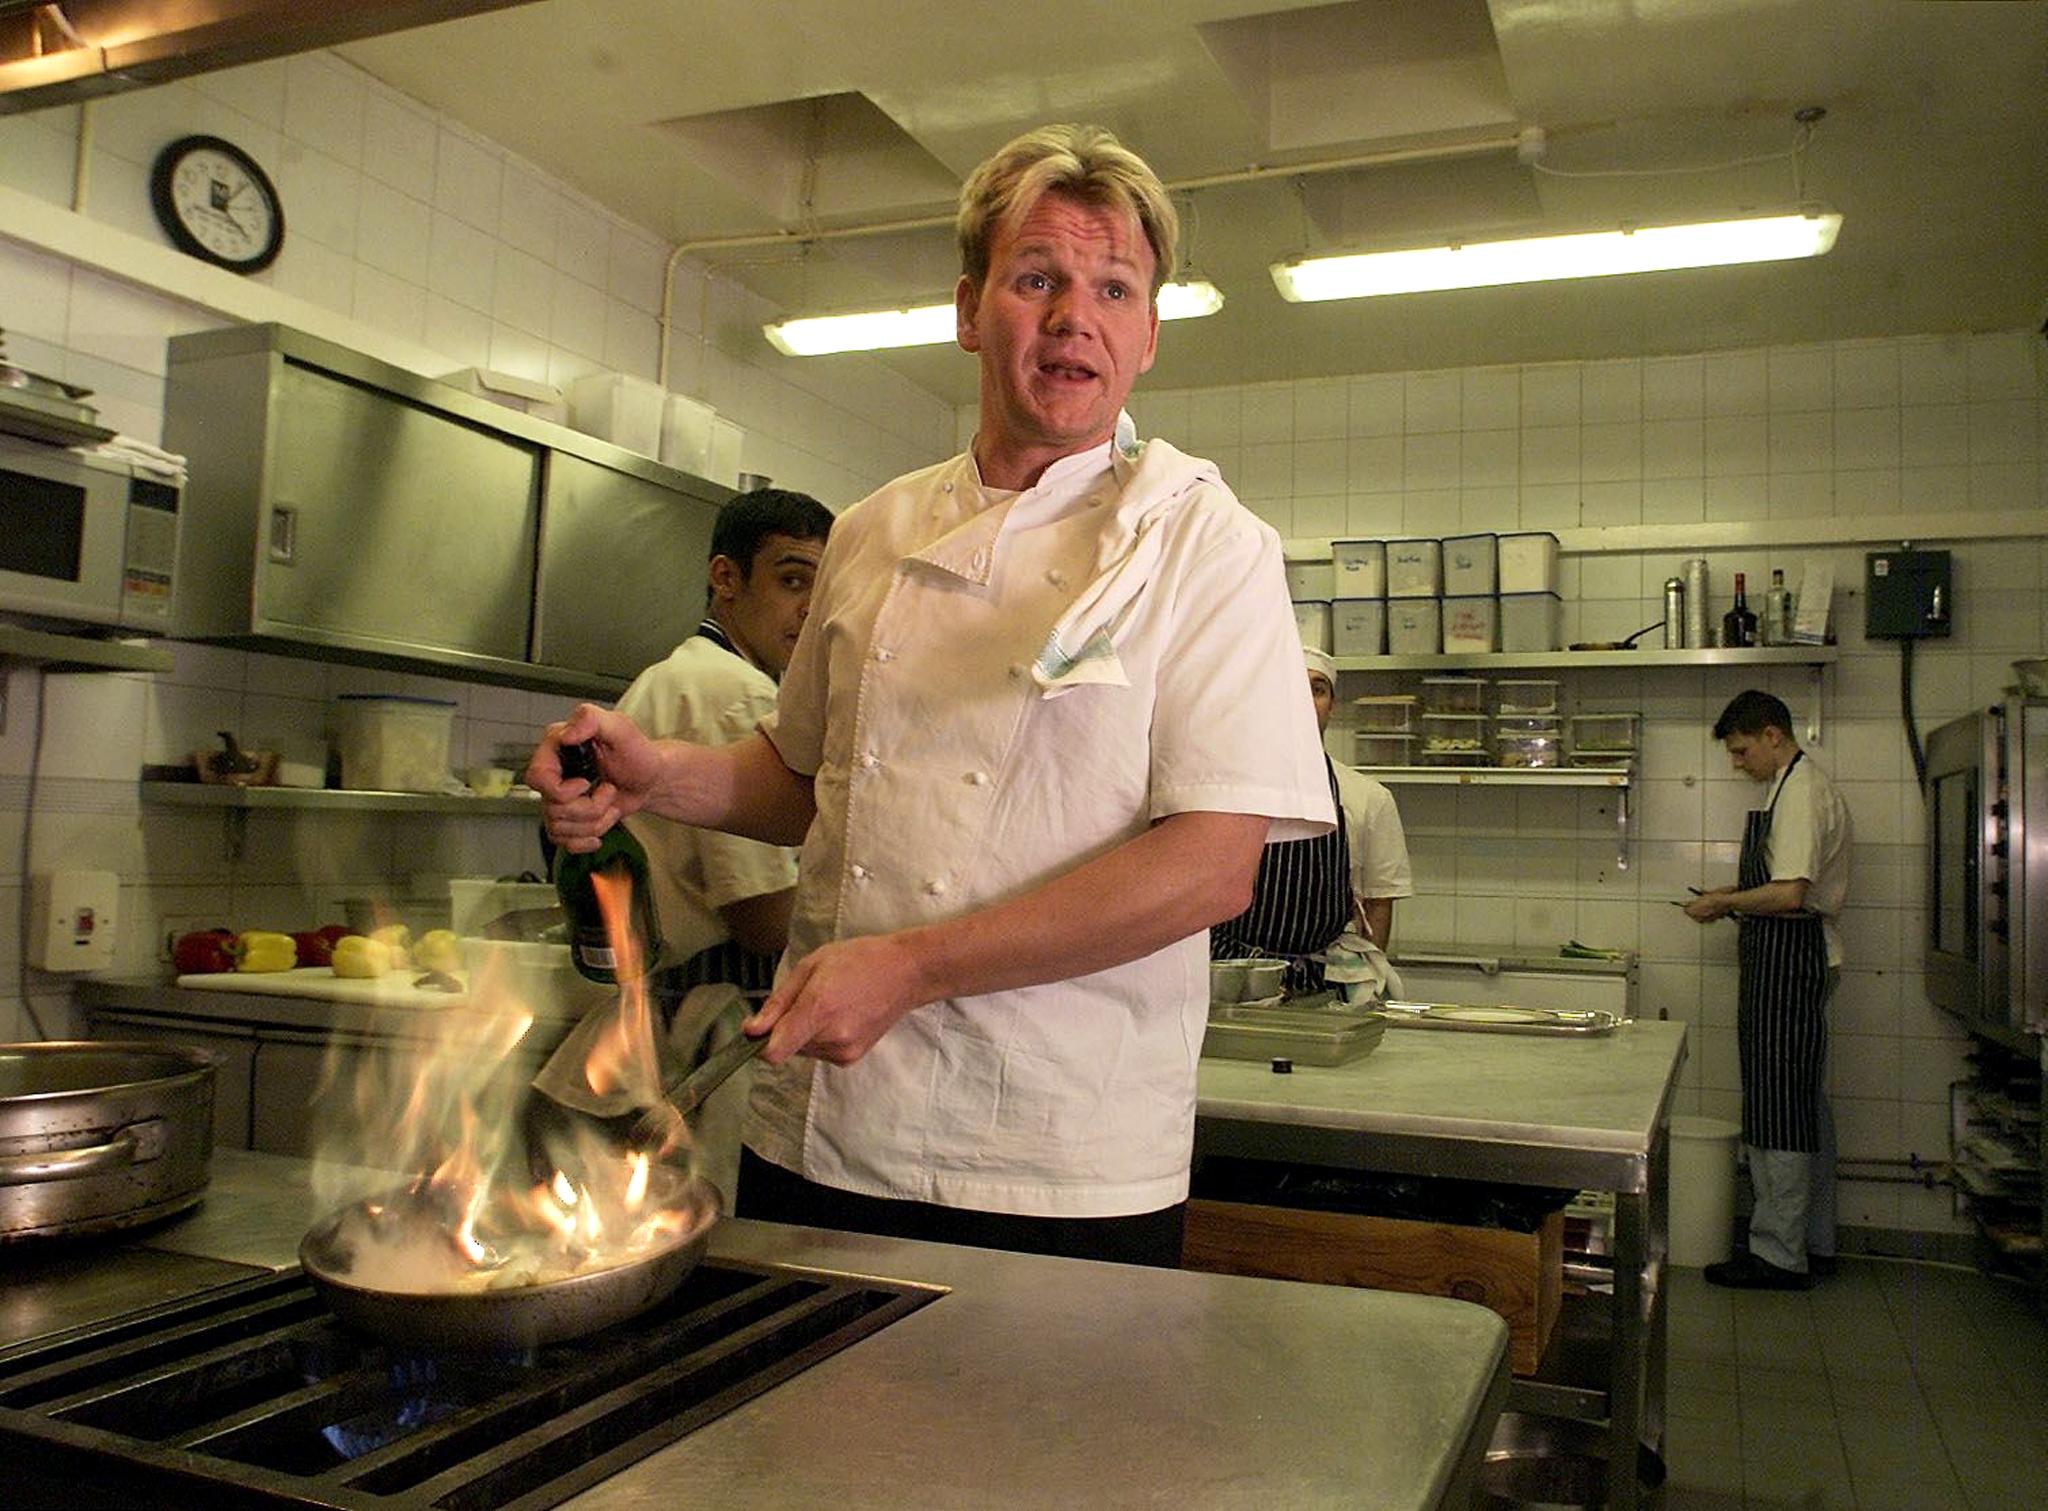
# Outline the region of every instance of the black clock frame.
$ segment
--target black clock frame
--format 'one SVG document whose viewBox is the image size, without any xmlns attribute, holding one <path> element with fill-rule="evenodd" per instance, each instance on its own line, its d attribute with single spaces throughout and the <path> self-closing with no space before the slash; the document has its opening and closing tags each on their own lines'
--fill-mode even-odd
<svg viewBox="0 0 2048 1511">
<path fill-rule="evenodd" d="M 285 217 L 281 198 L 272 180 L 247 152 L 225 139 L 203 133 L 181 137 L 160 150 L 151 169 L 150 193 L 157 220 L 179 250 L 227 270 L 246 274 L 260 271 L 276 260 L 285 236 Z M 272 218 L 271 232 L 263 248 L 254 257 L 239 259 L 224 257 L 197 240 L 180 219 L 171 186 L 177 168 L 191 152 L 202 149 L 211 150 L 230 158 L 248 174 L 270 206 Z"/>
</svg>

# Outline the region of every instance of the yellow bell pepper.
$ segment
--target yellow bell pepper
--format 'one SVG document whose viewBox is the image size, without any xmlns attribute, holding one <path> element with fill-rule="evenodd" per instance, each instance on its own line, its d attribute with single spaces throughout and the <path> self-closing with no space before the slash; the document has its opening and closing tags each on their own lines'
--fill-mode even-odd
<svg viewBox="0 0 2048 1511">
<path fill-rule="evenodd" d="M 372 936 L 352 935 L 337 941 L 330 966 L 337 977 L 363 979 L 379 977 L 394 967 L 390 945 Z"/>
<path fill-rule="evenodd" d="M 463 960 L 458 936 L 450 929 L 433 929 L 422 935 L 411 947 L 412 964 L 423 970 L 450 972 L 460 969 Z"/>
<path fill-rule="evenodd" d="M 413 940 L 412 932 L 408 926 L 400 923 L 387 925 L 372 930 L 368 937 L 384 944 L 391 955 L 389 968 L 402 968 L 407 964 Z"/>
<path fill-rule="evenodd" d="M 232 947 L 237 972 L 260 973 L 287 971 L 296 966 L 297 948 L 289 934 L 265 931 L 246 931 L 237 936 Z"/>
</svg>

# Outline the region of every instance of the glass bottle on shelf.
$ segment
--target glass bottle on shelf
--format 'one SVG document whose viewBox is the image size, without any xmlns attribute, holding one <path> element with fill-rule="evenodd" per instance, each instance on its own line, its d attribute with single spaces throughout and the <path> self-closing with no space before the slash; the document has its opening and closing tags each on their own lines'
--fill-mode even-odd
<svg viewBox="0 0 2048 1511">
<path fill-rule="evenodd" d="M 1766 646 L 1786 644 L 1786 591 L 1782 569 L 1772 569 L 1770 585 L 1764 597 L 1764 608 L 1760 623 L 1761 643 Z"/>
<path fill-rule="evenodd" d="M 1746 605 L 1745 574 L 1738 572 L 1735 576 L 1734 599 L 1731 609 L 1723 616 L 1720 643 L 1722 647 L 1747 647 L 1756 645 L 1757 615 Z"/>
</svg>

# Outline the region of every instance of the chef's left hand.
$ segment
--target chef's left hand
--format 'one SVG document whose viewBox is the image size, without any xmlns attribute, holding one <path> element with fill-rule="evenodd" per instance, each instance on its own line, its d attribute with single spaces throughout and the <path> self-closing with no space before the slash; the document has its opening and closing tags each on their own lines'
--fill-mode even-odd
<svg viewBox="0 0 2048 1511">
<path fill-rule="evenodd" d="M 1702 923 L 1712 922 L 1727 916 L 1732 910 L 1728 900 L 1731 889 L 1722 888 L 1703 892 L 1685 904 L 1684 909 L 1688 917 Z"/>
<path fill-rule="evenodd" d="M 751 1035 L 767 1029 L 771 1037 L 760 1058 L 777 1065 L 799 1052 L 839 1065 L 855 1063 L 896 1021 L 924 1001 L 919 990 L 921 975 L 914 956 L 897 935 L 873 935 L 837 941 L 822 946 L 799 961 L 742 1028 Z"/>
</svg>

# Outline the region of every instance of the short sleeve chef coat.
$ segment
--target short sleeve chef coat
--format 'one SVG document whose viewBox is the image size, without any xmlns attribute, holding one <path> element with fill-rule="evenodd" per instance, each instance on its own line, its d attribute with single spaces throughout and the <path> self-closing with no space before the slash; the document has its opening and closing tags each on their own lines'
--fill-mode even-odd
<svg viewBox="0 0 2048 1511">
<path fill-rule="evenodd" d="M 681 961 L 732 937 L 718 909 L 746 899 L 786 891 L 796 883 L 796 851 L 710 830 L 636 816 L 625 821 L 648 853 L 658 921 L 669 956 Z M 650 737 L 677 737 L 707 745 L 728 744 L 749 736 L 775 708 L 776 684 L 764 671 L 703 635 L 692 635 L 661 662 L 641 672 L 616 706 Z"/>
<path fill-rule="evenodd" d="M 1395 798 L 1383 784 L 1339 763 L 1335 768 L 1339 797 L 1344 814 L 1350 853 L 1350 872 L 1353 894 L 1362 899 L 1399 899 L 1414 895 L 1411 865 Z"/>
<path fill-rule="evenodd" d="M 1238 504 L 1212 467 L 1166 448 L 1146 459 L 1153 492 L 1163 467 L 1174 479 L 1151 518 L 1146 575 L 1111 636 L 1120 677 L 1049 693 L 1032 678 L 1051 630 L 1129 550 L 1135 454 L 1106 446 L 1060 460 L 1022 494 L 984 491 L 970 454 L 898 480 L 836 520 L 802 634 L 766 731 L 790 769 L 813 776 L 817 815 L 804 846 L 787 963 L 828 941 L 949 919 L 1032 889 L 1183 811 L 1268 815 L 1272 841 L 1326 833 L 1335 819 L 1311 705 L 1300 696 L 1299 651 L 1276 534 Z M 1208 989 L 1206 939 L 1200 933 L 1137 960 L 1076 980 L 929 1004 L 903 1017 L 858 1063 L 840 1068 L 800 1056 L 757 1081 L 745 1141 L 765 1158 L 837 1189 L 994 1212 L 1061 1217 L 1121 1216 L 1156 1210 L 1185 1198 Z"/>
<path fill-rule="evenodd" d="M 1772 881 L 1805 879 L 1808 883 L 1804 908 L 1821 916 L 1828 965 L 1840 967 L 1843 957 L 1838 921 L 1848 888 L 1852 825 L 1847 805 L 1835 785 L 1808 752 L 1767 787 L 1764 807 L 1777 795 L 1764 854 Z"/>
</svg>

